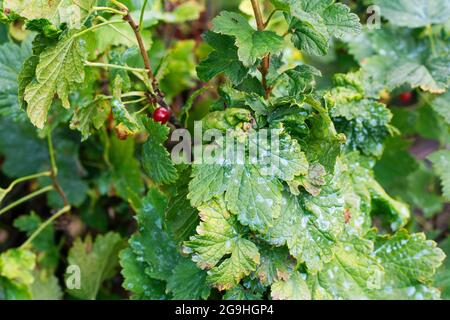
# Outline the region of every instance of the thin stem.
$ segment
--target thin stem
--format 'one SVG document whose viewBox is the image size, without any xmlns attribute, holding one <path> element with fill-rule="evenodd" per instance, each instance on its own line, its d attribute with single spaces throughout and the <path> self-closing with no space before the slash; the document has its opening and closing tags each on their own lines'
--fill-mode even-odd
<svg viewBox="0 0 450 320">
<path fill-rule="evenodd" d="M 146 70 L 141 68 L 134 68 L 126 66 L 113 64 L 101 63 L 95 62 L 85 61 L 85 66 L 94 67 L 111 68 L 116 69 L 120 69 L 129 71 L 134 72 L 146 72 Z"/>
<path fill-rule="evenodd" d="M 140 52 L 143 59 L 145 68 L 147 71 L 148 76 L 151 81 L 149 90 L 152 98 L 153 99 L 153 103 L 158 104 L 162 107 L 169 109 L 171 108 L 166 104 L 164 98 L 164 94 L 160 90 L 158 85 L 157 80 L 151 67 L 150 61 L 146 50 L 144 44 L 141 33 L 140 32 L 139 27 L 135 22 L 129 12 L 122 18 L 128 22 L 135 34 L 135 36 L 139 45 Z"/>
<path fill-rule="evenodd" d="M 268 87 L 267 82 L 267 76 L 270 65 L 270 56 L 266 55 L 263 59 L 262 63 L 259 69 L 261 73 L 262 77 L 262 84 L 265 90 L 265 97 L 267 100 L 270 94 L 271 88 Z M 263 19 L 260 6 L 258 0 L 251 0 L 251 2 L 255 17 L 257 25 L 258 30 L 262 31 L 263 30 L 264 30 L 266 26 L 263 20 Z"/>
<path fill-rule="evenodd" d="M 148 104 L 142 108 L 134 113 L 134 115 L 138 115 L 142 113 L 147 109 L 148 109 L 149 105 Z"/>
<path fill-rule="evenodd" d="M 103 27 L 103 26 L 115 24 L 121 23 L 125 22 L 122 20 L 113 20 L 109 21 L 95 25 L 76 34 L 72 37 L 79 37 L 87 33 L 99 28 Z"/>
<path fill-rule="evenodd" d="M 127 34 L 123 32 L 113 25 L 109 25 L 109 27 L 118 33 L 131 42 L 137 44 L 136 39 L 134 38 L 129 37 Z M 107 20 L 101 16 L 97 16 L 96 18 L 101 21 L 103 22 L 107 22 L 109 20 Z"/>
<path fill-rule="evenodd" d="M 36 191 L 21 198 L 12 203 L 5 207 L 0 210 L 0 216 L 4 213 L 27 201 L 38 196 L 42 194 L 50 191 L 54 189 L 55 188 L 51 185 L 46 187 L 45 187 Z"/>
<path fill-rule="evenodd" d="M 95 11 L 104 11 L 117 14 L 120 15 L 124 15 L 126 14 L 122 11 L 120 11 L 116 9 L 108 7 L 93 7 L 92 9 Z"/>
<path fill-rule="evenodd" d="M 29 246 L 36 237 L 47 227 L 55 220 L 64 214 L 70 211 L 71 207 L 67 205 L 53 215 L 43 223 L 39 226 L 39 228 L 34 231 L 31 235 L 20 247 L 20 249 L 23 249 Z"/>
<path fill-rule="evenodd" d="M 148 56 L 141 34 L 140 35 L 139 27 L 135 22 L 131 16 L 129 12 L 122 18 L 127 22 L 129 23 L 135 34 L 144 63 L 145 68 L 147 71 L 148 75 L 152 80 L 154 77 L 153 70 L 152 70 Z"/>
<path fill-rule="evenodd" d="M 51 132 L 49 132 L 47 136 L 48 147 L 49 149 L 49 154 L 51 165 L 51 173 L 52 177 L 54 175 L 56 176 L 58 173 L 58 171 L 55 159 L 54 153 L 53 140 L 52 142 Z"/>
<path fill-rule="evenodd" d="M 139 30 L 142 30 L 143 23 L 143 19 L 145 10 L 148 0 L 144 0 L 143 6 L 142 6 L 140 14 L 139 23 Z"/>
<path fill-rule="evenodd" d="M 125 12 L 129 11 L 128 7 L 122 3 L 116 0 L 110 0 L 111 4 L 112 3 L 124 11 L 127 11 Z"/>
<path fill-rule="evenodd" d="M 51 135 L 51 130 L 47 135 L 47 139 L 49 151 L 50 160 L 51 164 L 51 177 L 53 184 L 54 189 L 58 192 L 65 206 L 69 205 L 69 202 L 57 178 L 58 170 L 55 159 L 54 152 L 53 143 Z"/>
<path fill-rule="evenodd" d="M 40 177 L 46 176 L 50 176 L 51 174 L 51 172 L 50 171 L 47 171 L 43 172 L 21 177 L 15 180 L 5 189 L 3 194 L 5 195 L 11 191 L 17 184 L 27 181 L 36 179 Z M 0 199 L 0 204 L 2 200 L 3 199 Z"/>
<path fill-rule="evenodd" d="M 275 13 L 279 11 L 280 11 L 280 9 L 276 9 L 272 11 L 269 15 L 265 23 L 264 22 L 264 27 L 267 27 Z"/>
<path fill-rule="evenodd" d="M 137 103 L 147 100 L 147 98 L 146 97 L 142 97 L 142 98 L 137 99 L 123 102 L 124 105 L 130 104 Z"/>
</svg>

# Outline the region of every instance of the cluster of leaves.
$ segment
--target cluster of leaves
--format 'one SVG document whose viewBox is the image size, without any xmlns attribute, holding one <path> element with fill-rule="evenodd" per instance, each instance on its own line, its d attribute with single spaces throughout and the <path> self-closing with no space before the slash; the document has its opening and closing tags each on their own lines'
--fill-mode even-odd
<svg viewBox="0 0 450 320">
<path fill-rule="evenodd" d="M 4 74 L 0 96 L 0 152 L 5 158 L 0 169 L 12 182 L 9 188 L 0 189 L 0 201 L 10 198 L 13 187 L 37 172 L 43 172 L 31 190 L 49 185 L 46 208 L 31 208 L 45 212 L 59 210 L 45 222 L 34 212 L 15 219 L 14 226 L 31 237 L 21 247 L 0 253 L 0 298 L 61 298 L 63 294 L 57 276 L 62 249 L 52 219 L 70 210 L 70 227 L 64 233 L 70 240 L 65 275 L 66 293 L 77 299 L 114 298 L 113 288 L 119 264 L 124 288 L 135 299 L 439 299 L 439 285 L 447 279 L 445 274 L 434 275 L 446 255 L 422 233 L 409 232 L 410 210 L 399 198 L 432 214 L 440 210 L 450 191 L 448 136 L 449 125 L 448 100 L 449 69 L 448 26 L 442 24 L 450 15 L 447 1 L 439 1 L 431 8 L 425 8 L 426 1 L 415 1 L 424 7 L 419 16 L 403 1 L 376 1 L 388 21 L 381 30 L 363 30 L 358 17 L 345 5 L 332 0 L 272 0 L 261 10 L 270 20 L 262 20 L 259 1 L 251 1 L 255 19 L 237 12 L 223 11 L 211 20 L 211 29 L 200 38 L 192 31 L 203 7 L 193 0 L 162 7 L 162 1 L 64 1 L 48 3 L 4 0 L 2 20 L 13 28 L 18 24 L 33 32 L 33 38 L 18 45 L 11 42 L 0 46 L 0 74 Z M 168 140 L 171 129 L 180 126 L 192 128 L 192 120 L 201 118 L 203 128 L 229 135 L 243 147 L 243 155 L 248 158 L 256 149 L 262 159 L 229 162 L 219 155 L 227 147 L 219 134 L 214 141 L 200 141 L 194 153 L 215 155 L 215 163 L 174 164 L 170 157 Z M 411 200 L 415 191 L 398 184 L 413 184 L 418 177 L 428 183 L 430 170 L 413 159 L 402 168 L 394 157 L 407 151 L 398 134 L 406 128 L 412 133 L 431 132 L 444 146 L 428 157 L 442 180 L 443 197 Z M 289 57 L 291 50 L 309 57 L 327 55 L 337 40 L 348 41 L 349 51 L 360 64 L 358 71 L 335 74 L 332 86 L 316 89 L 316 79 L 323 75 L 317 68 Z M 385 105 L 380 96 L 403 86 L 416 87 L 428 102 L 413 114 L 424 118 L 431 109 L 440 129 L 412 127 L 404 121 L 416 121 Z M 166 103 L 175 111 L 170 126 L 153 121 L 147 114 Z M 269 129 L 279 133 L 278 151 L 260 139 Z M 78 218 L 89 228 L 105 235 L 78 237 L 84 230 L 73 230 Z M 131 215 L 137 230 L 130 235 Z M 405 179 L 393 179 L 401 168 Z M 77 21 L 72 20 L 71 10 L 77 11 Z M 157 38 L 160 30 L 170 38 Z"/>
</svg>

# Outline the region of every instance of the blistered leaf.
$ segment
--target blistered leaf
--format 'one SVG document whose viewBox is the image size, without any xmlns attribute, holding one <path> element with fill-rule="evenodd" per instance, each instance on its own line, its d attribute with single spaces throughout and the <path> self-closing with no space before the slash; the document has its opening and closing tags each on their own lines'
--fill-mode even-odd
<svg viewBox="0 0 450 320">
<path fill-rule="evenodd" d="M 322 270 L 318 273 L 317 278 L 311 277 L 310 282 L 312 296 L 314 299 L 327 297 L 333 299 L 369 299 L 374 297 L 374 291 L 381 288 L 384 275 L 384 271 L 382 267 L 372 255 L 373 249 L 373 242 L 362 239 L 354 238 L 346 241 L 342 241 L 333 248 L 333 252 L 334 258 L 329 262 L 325 264 Z"/>
<path fill-rule="evenodd" d="M 32 284 L 34 280 L 33 271 L 35 267 L 36 263 L 36 255 L 30 251 L 25 249 L 11 249 L 4 252 L 0 255 L 0 276 L 4 277 L 19 284 L 30 285 Z"/>
<path fill-rule="evenodd" d="M 75 241 L 69 252 L 68 259 L 68 264 L 77 266 L 80 271 L 80 288 L 67 289 L 71 296 L 81 299 L 95 299 L 103 281 L 114 276 L 118 263 L 118 255 L 120 250 L 123 246 L 122 238 L 116 233 L 111 232 L 105 235 L 98 235 L 93 243 L 91 236 L 86 237 L 84 241 L 79 238 Z M 72 276 L 68 272 L 66 278 Z"/>
<path fill-rule="evenodd" d="M 275 33 L 270 31 L 261 31 L 253 29 L 242 15 L 235 13 L 224 11 L 212 21 L 213 26 L 212 30 L 217 33 L 232 36 L 236 38 L 236 45 L 238 48 L 238 53 L 239 59 L 243 62 L 244 66 L 249 67 L 253 65 L 256 61 L 256 60 L 265 56 L 270 53 L 275 54 L 279 52 L 282 48 L 283 43 L 283 39 Z"/>
<path fill-rule="evenodd" d="M 289 251 L 284 247 L 275 248 L 266 246 L 260 246 L 260 263 L 255 272 L 256 277 L 258 278 L 262 285 L 266 286 L 278 281 L 288 280 L 292 271 L 295 266 L 295 260 L 290 257 Z"/>
<path fill-rule="evenodd" d="M 73 118 L 70 123 L 70 129 L 76 129 L 81 132 L 83 140 L 86 140 L 94 130 L 99 130 L 103 126 L 109 115 L 111 111 L 111 107 L 108 101 L 101 98 L 97 98 L 90 102 L 75 109 Z"/>
<path fill-rule="evenodd" d="M 58 0 L 52 1 L 30 0 L 5 0 L 3 3 L 4 8 L 8 8 L 18 14 L 22 17 L 30 20 L 35 19 L 44 18 L 50 20 L 53 24 L 58 25 L 66 22 L 69 26 L 76 27 L 76 26 L 80 27 L 91 10 L 96 0 Z"/>
<path fill-rule="evenodd" d="M 367 155 L 380 157 L 383 150 L 383 143 L 386 137 L 393 131 L 389 125 L 392 115 L 388 108 L 383 104 L 373 100 L 364 99 L 359 101 L 349 102 L 345 104 L 337 104 L 331 112 L 337 130 L 345 134 L 347 139 L 346 145 L 349 150 L 358 150 Z"/>
<path fill-rule="evenodd" d="M 234 214 L 236 214 L 240 223 L 260 232 L 265 233 L 279 215 L 281 208 L 281 201 L 280 182 L 272 176 L 263 174 L 255 165 L 244 164 L 235 166 L 230 178 L 225 197 L 228 209 Z M 268 208 L 271 208 L 269 212 Z"/>
<path fill-rule="evenodd" d="M 149 135 L 148 140 L 144 143 L 142 155 L 142 163 L 145 171 L 154 182 L 165 184 L 173 182 L 177 179 L 178 175 L 169 153 L 163 145 L 168 137 L 170 128 L 157 122 L 147 118 L 142 120 Z"/>
<path fill-rule="evenodd" d="M 306 202 L 307 211 L 299 204 L 299 199 L 285 192 L 283 198 L 280 217 L 276 219 L 274 225 L 264 237 L 269 243 L 278 246 L 287 245 L 292 256 L 301 262 L 305 262 L 309 269 L 313 272 L 321 269 L 324 264 L 332 258 L 332 250 L 336 237 L 343 231 L 344 221 L 342 205 L 334 194 L 323 195 L 318 199 L 311 198 Z"/>
<path fill-rule="evenodd" d="M 259 263 L 260 257 L 257 247 L 254 243 L 242 237 L 241 229 L 238 225 L 235 217 L 227 211 L 223 200 L 219 198 L 208 203 L 200 207 L 200 217 L 202 221 L 197 229 L 197 234 L 185 242 L 184 252 L 188 253 L 192 253 L 192 259 L 201 269 L 211 269 L 208 273 L 207 281 L 220 290 L 224 290 L 232 288 L 237 285 L 242 278 L 254 271 Z"/>
<path fill-rule="evenodd" d="M 320 55 L 321 56 L 326 54 L 332 37 L 342 38 L 347 35 L 354 35 L 359 33 L 361 29 L 358 16 L 354 13 L 350 13 L 350 9 L 346 5 L 328 0 L 320 0 L 318 1 L 308 0 L 299 2 L 295 1 L 286 1 L 289 5 L 289 10 L 283 9 L 291 15 L 289 30 L 292 34 L 292 41 L 297 48 L 308 54 Z"/>
<path fill-rule="evenodd" d="M 26 87 L 24 98 L 28 104 L 27 111 L 29 117 L 32 123 L 39 128 L 43 128 L 47 119 L 47 115 L 55 94 L 57 94 L 62 101 L 63 107 L 70 108 L 69 95 L 71 91 L 84 81 L 84 63 L 86 56 L 84 49 L 83 41 L 76 36 L 77 31 L 68 31 L 59 41 L 58 43 L 46 49 L 40 54 L 39 61 L 36 70 L 36 78 Z"/>
<path fill-rule="evenodd" d="M 411 235 L 405 230 L 400 230 L 396 234 L 389 236 L 379 237 L 376 242 L 375 255 L 378 261 L 383 267 L 385 271 L 385 282 L 378 294 L 380 299 L 435 299 L 439 297 L 439 291 L 429 285 L 432 278 L 436 270 L 441 264 L 445 257 L 445 255 L 442 250 L 436 247 L 436 243 L 430 240 L 426 240 L 425 235 L 420 233 Z"/>
<path fill-rule="evenodd" d="M 311 300 L 311 294 L 305 279 L 306 275 L 302 276 L 299 272 L 295 271 L 290 275 L 289 279 L 285 280 L 281 280 L 276 282 L 272 284 L 271 289 L 271 295 L 274 300 Z"/>
<path fill-rule="evenodd" d="M 449 57 L 445 50 L 440 50 L 434 54 L 429 42 L 424 40 L 417 40 L 414 35 L 412 30 L 406 29 L 385 27 L 377 30 L 367 30 L 359 36 L 350 41 L 350 52 L 356 55 L 363 69 L 370 77 L 370 82 L 380 90 L 384 88 L 393 89 L 402 85 L 408 84 L 413 88 L 419 87 L 423 90 L 433 93 L 445 93 L 450 76 L 450 68 Z M 368 48 L 364 51 L 358 50 L 362 43 Z"/>
</svg>

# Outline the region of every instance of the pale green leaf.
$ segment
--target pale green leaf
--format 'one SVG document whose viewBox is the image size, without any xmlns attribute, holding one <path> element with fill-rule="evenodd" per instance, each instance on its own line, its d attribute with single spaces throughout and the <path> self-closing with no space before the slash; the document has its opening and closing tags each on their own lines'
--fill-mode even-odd
<svg viewBox="0 0 450 320">
<path fill-rule="evenodd" d="M 62 101 L 63 107 L 70 108 L 69 95 L 71 91 L 84 81 L 84 63 L 86 56 L 82 39 L 75 36 L 78 31 L 68 31 L 60 40 L 57 44 L 49 47 L 40 54 L 39 61 L 36 70 L 36 78 L 26 87 L 24 98 L 28 104 L 27 111 L 29 117 L 32 123 L 39 128 L 43 128 L 47 119 L 47 115 L 53 100 L 56 93 Z"/>
<path fill-rule="evenodd" d="M 192 259 L 201 269 L 210 269 L 208 273 L 207 281 L 220 290 L 224 290 L 232 288 L 237 285 L 242 278 L 254 271 L 259 263 L 260 257 L 257 247 L 254 243 L 242 237 L 236 218 L 227 211 L 223 199 L 212 200 L 199 208 L 200 212 L 201 222 L 197 229 L 197 235 L 191 237 L 190 240 L 185 242 L 183 250 L 187 253 L 192 253 Z"/>
<path fill-rule="evenodd" d="M 290 275 L 289 279 L 285 280 L 281 280 L 276 282 L 272 284 L 271 289 L 271 297 L 275 300 L 311 300 L 311 294 L 306 282 L 306 275 L 302 275 L 297 270 Z"/>
<path fill-rule="evenodd" d="M 50 20 L 53 24 L 57 25 L 65 23 L 72 27 L 80 26 L 84 21 L 96 2 L 96 0 L 56 0 L 52 1 L 32 0 L 4 0 L 3 3 L 4 8 L 7 8 L 15 12 L 21 16 L 29 20 L 42 18 Z"/>
<path fill-rule="evenodd" d="M 93 243 L 90 235 L 86 237 L 84 241 L 79 238 L 75 241 L 69 252 L 68 259 L 68 264 L 80 267 L 81 283 L 80 288 L 67 289 L 71 296 L 81 299 L 95 299 L 103 281 L 114 276 L 118 263 L 118 255 L 123 246 L 122 238 L 116 233 L 111 232 L 105 235 L 98 235 Z M 66 274 L 67 278 L 71 274 Z"/>
</svg>

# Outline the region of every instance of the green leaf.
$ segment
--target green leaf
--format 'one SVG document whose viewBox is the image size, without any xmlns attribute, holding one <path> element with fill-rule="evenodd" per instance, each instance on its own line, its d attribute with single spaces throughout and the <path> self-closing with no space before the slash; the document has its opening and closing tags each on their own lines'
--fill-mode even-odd
<svg viewBox="0 0 450 320">
<path fill-rule="evenodd" d="M 333 248 L 334 258 L 329 262 L 325 264 L 323 268 L 318 274 L 316 280 L 315 275 L 309 279 L 313 299 L 327 298 L 334 299 L 369 299 L 374 297 L 374 291 L 381 288 L 384 274 L 384 270 L 372 255 L 373 249 L 373 242 L 364 239 L 352 238 L 345 241 L 341 241 Z"/>
<path fill-rule="evenodd" d="M 389 125 L 392 115 L 388 108 L 383 104 L 373 100 L 364 99 L 364 100 L 350 102 L 345 104 L 337 104 L 331 112 L 337 131 L 344 133 L 347 138 L 346 146 L 351 151 L 358 150 L 366 155 L 380 157 L 383 151 L 383 143 L 386 137 L 390 135 L 392 130 Z"/>
<path fill-rule="evenodd" d="M 255 272 L 255 274 L 263 286 L 271 285 L 275 282 L 281 281 L 289 279 L 291 273 L 295 266 L 295 260 L 290 257 L 289 251 L 284 247 L 277 248 L 266 246 L 260 246 L 260 263 Z"/>
<path fill-rule="evenodd" d="M 166 100 L 171 101 L 171 99 L 187 89 L 194 87 L 196 78 L 195 75 L 195 68 L 196 64 L 195 59 L 195 51 L 196 44 L 194 40 L 185 40 L 183 41 L 177 41 L 171 49 L 164 53 L 163 59 L 158 69 L 156 76 L 159 82 L 161 91 L 166 94 Z"/>
<path fill-rule="evenodd" d="M 76 239 L 72 247 L 69 252 L 68 259 L 68 264 L 80 267 L 81 283 L 80 289 L 67 289 L 70 295 L 79 299 L 95 299 L 101 286 L 104 281 L 114 276 L 118 265 L 118 253 L 123 247 L 123 242 L 121 237 L 117 233 L 111 232 L 105 235 L 98 235 L 93 243 L 91 236 L 89 234 L 83 242 L 80 238 Z M 66 274 L 67 278 L 71 274 Z"/>
<path fill-rule="evenodd" d="M 386 272 L 385 283 L 379 293 L 379 299 L 434 299 L 439 298 L 439 291 L 429 285 L 434 275 L 437 268 L 441 265 L 445 255 L 442 250 L 436 247 L 436 243 L 430 240 L 426 240 L 425 235 L 420 233 L 410 235 L 406 230 L 401 230 L 391 236 L 379 237 L 376 242 L 375 256 Z"/>
<path fill-rule="evenodd" d="M 350 52 L 355 55 L 364 71 L 370 76 L 370 80 L 371 86 L 375 86 L 380 89 L 386 88 L 390 90 L 405 84 L 409 85 L 413 88 L 419 87 L 423 90 L 433 93 L 445 93 L 450 78 L 449 57 L 445 50 L 438 50 L 435 55 L 428 40 L 417 40 L 412 29 L 385 27 L 378 30 L 367 30 L 363 33 L 350 41 Z M 368 48 L 363 51 L 359 50 L 362 44 Z"/>
<path fill-rule="evenodd" d="M 258 150 L 258 153 L 264 155 L 264 159 L 260 159 L 259 171 L 266 175 L 269 175 L 285 181 L 289 181 L 293 180 L 295 176 L 306 175 L 308 172 L 308 162 L 305 155 L 301 150 L 301 148 L 297 140 L 291 138 L 291 136 L 281 130 L 277 131 L 273 130 L 266 135 L 260 131 L 249 134 L 249 146 L 250 150 Z"/>
<path fill-rule="evenodd" d="M 233 214 L 237 215 L 239 222 L 249 227 L 253 230 L 263 233 L 267 232 L 268 228 L 273 225 L 273 220 L 279 217 L 281 208 L 281 201 L 280 182 L 276 179 L 268 175 L 262 174 L 258 167 L 248 164 L 234 166 L 234 171 L 230 174 L 230 178 L 225 197 L 227 207 Z M 267 208 L 271 208 L 270 212 Z"/>
<path fill-rule="evenodd" d="M 147 274 L 151 277 L 160 280 L 167 280 L 171 275 L 173 270 L 177 264 L 180 256 L 177 251 L 176 244 L 169 232 L 165 230 L 164 220 L 164 216 L 167 205 L 167 198 L 158 189 L 152 188 L 142 202 L 142 206 L 138 211 L 137 216 L 137 220 L 139 228 L 139 232 L 132 236 L 129 242 L 130 246 L 135 254 L 143 259 L 147 264 Z"/>
<path fill-rule="evenodd" d="M 160 300 L 167 299 L 165 292 L 165 285 L 162 281 L 151 278 L 146 272 L 147 264 L 129 248 L 127 248 L 120 252 L 120 264 L 122 268 L 121 273 L 124 278 L 123 287 L 125 289 L 132 292 L 131 299 L 138 300 Z"/>
<path fill-rule="evenodd" d="M 20 177 L 36 173 L 47 167 L 48 161 L 48 152 L 46 144 L 43 140 L 38 138 L 36 132 L 36 128 L 27 122 L 12 122 L 6 118 L 0 117 L 0 149 L 5 158 L 5 161 L 2 166 L 2 170 L 8 177 Z M 33 157 L 28 156 L 32 153 Z"/>
<path fill-rule="evenodd" d="M 232 36 L 236 38 L 236 45 L 238 48 L 238 54 L 239 58 L 243 63 L 245 67 L 250 67 L 259 59 L 270 53 L 275 54 L 281 51 L 283 44 L 283 38 L 279 36 L 275 33 L 270 31 L 258 31 L 252 28 L 247 21 L 242 15 L 236 13 L 224 11 L 212 21 L 213 26 L 212 30 L 217 33 Z"/>
<path fill-rule="evenodd" d="M 220 290 L 226 290 L 235 287 L 243 277 L 254 271 L 259 263 L 260 256 L 256 245 L 252 242 L 242 237 L 239 226 L 235 218 L 226 209 L 223 199 L 219 198 L 199 207 L 201 222 L 197 229 L 197 234 L 184 243 L 184 253 L 192 253 L 192 259 L 201 269 L 209 269 L 207 280 L 212 285 Z"/>
<path fill-rule="evenodd" d="M 34 274 L 34 281 L 31 287 L 32 300 L 61 300 L 63 297 L 63 293 L 59 284 L 58 278 L 54 274 L 50 274 L 45 270 L 40 271 L 36 270 Z"/>
<path fill-rule="evenodd" d="M 446 150 L 441 150 L 432 154 L 427 158 L 433 163 L 433 167 L 437 174 L 440 176 L 442 184 L 443 192 L 444 197 L 448 200 L 450 200 L 450 170 L 449 172 L 450 164 L 450 151 Z"/>
<path fill-rule="evenodd" d="M 26 87 L 24 98 L 28 104 L 27 111 L 29 117 L 32 123 L 37 127 L 42 129 L 47 119 L 47 115 L 55 94 L 57 94 L 62 101 L 63 106 L 68 109 L 70 106 L 69 99 L 69 93 L 80 84 L 84 82 L 84 62 L 86 58 L 86 54 L 82 40 L 76 36 L 77 31 L 68 31 L 59 41 L 58 43 L 46 49 L 40 54 L 39 61 L 36 70 L 36 78 Z"/>
<path fill-rule="evenodd" d="M 215 33 L 208 31 L 203 36 L 204 41 L 210 45 L 214 50 L 197 66 L 197 73 L 199 78 L 204 81 L 208 81 L 220 74 L 223 73 L 229 78 L 234 85 L 238 85 L 242 82 L 249 72 L 249 69 L 245 67 L 238 57 L 238 50 L 235 45 L 232 37 Z"/>
<path fill-rule="evenodd" d="M 21 46 L 11 43 L 5 43 L 0 46 L 0 76 L 1 74 L 0 83 L 0 115 L 12 116 L 12 118 L 17 118 L 21 113 L 18 97 L 18 76 L 26 59 L 31 53 L 30 46 L 27 42 L 23 42 Z"/>
<path fill-rule="evenodd" d="M 178 175 L 175 167 L 171 160 L 169 152 L 166 149 L 163 144 L 167 140 L 170 129 L 166 126 L 147 118 L 143 118 L 143 122 L 149 136 L 147 141 L 143 144 L 142 159 L 142 164 L 146 173 L 155 183 L 162 184 L 167 184 L 175 181 L 178 177 Z"/>
<path fill-rule="evenodd" d="M 435 280 L 434 285 L 440 289 L 442 299 L 450 299 L 450 261 L 447 257 L 444 261 L 444 264 L 440 268 L 439 267 L 435 276 Z M 448 237 L 443 241 L 438 244 L 442 248 L 448 258 L 450 252 L 450 238 Z"/>
<path fill-rule="evenodd" d="M 281 212 L 281 216 L 276 220 L 274 225 L 263 238 L 271 244 L 278 246 L 287 245 L 292 256 L 296 258 L 299 262 L 305 262 L 309 269 L 313 272 L 321 269 L 324 264 L 332 258 L 332 249 L 335 237 L 341 233 L 344 225 L 343 204 L 338 202 L 335 194 L 321 195 L 318 199 L 311 197 L 306 202 L 306 206 L 307 210 L 303 209 L 299 202 L 299 199 L 284 191 Z"/>
<path fill-rule="evenodd" d="M 413 28 L 424 27 L 431 24 L 437 24 L 444 23 L 450 19 L 450 4 L 445 0 L 435 0 L 431 1 L 425 0 L 374 0 L 374 4 L 380 7 L 380 12 L 382 16 L 389 20 L 390 23 L 399 26 Z"/>
<path fill-rule="evenodd" d="M 82 141 L 86 140 L 91 134 L 93 132 L 100 129 L 104 124 L 108 117 L 111 111 L 111 107 L 108 101 L 103 100 L 101 97 L 93 100 L 81 106 L 77 107 L 74 111 L 74 115 L 70 123 L 70 128 L 78 130 L 82 135 Z"/>
<path fill-rule="evenodd" d="M 331 37 L 342 38 L 345 36 L 358 34 L 361 30 L 361 26 L 357 14 L 350 13 L 350 9 L 345 5 L 340 3 L 334 3 L 334 0 L 309 0 L 300 2 L 292 1 L 287 1 L 291 7 L 288 12 L 292 17 L 288 18 L 289 26 L 289 30 L 292 34 L 292 40 L 295 46 L 306 53 L 321 56 L 327 54 Z"/>
<path fill-rule="evenodd" d="M 187 172 L 180 173 L 180 178 L 176 183 L 176 188 L 175 192 L 168 201 L 169 205 L 166 211 L 167 226 L 173 235 L 174 239 L 178 242 L 186 240 L 195 233 L 195 229 L 199 222 L 198 210 L 192 206 L 188 198 L 187 197 L 189 192 L 190 170 L 186 170 Z"/>
<path fill-rule="evenodd" d="M 271 295 L 272 299 L 277 300 L 311 300 L 311 294 L 308 287 L 305 278 L 307 277 L 296 271 L 290 275 L 289 279 L 285 280 L 281 280 L 276 282 L 272 284 L 271 289 Z"/>
<path fill-rule="evenodd" d="M 47 268 L 54 271 L 58 266 L 59 254 L 59 248 L 55 241 L 55 228 L 51 225 L 47 227 L 32 241 L 33 249 L 38 252 L 37 261 L 40 267 Z M 42 220 L 36 213 L 32 212 L 28 215 L 23 215 L 14 220 L 13 226 L 26 233 L 28 237 L 37 229 L 41 226 Z"/>
<path fill-rule="evenodd" d="M 84 23 L 84 20 L 90 12 L 96 1 L 97 0 L 58 0 L 52 1 L 30 0 L 3 0 L 3 7 L 11 10 L 18 14 L 22 17 L 30 20 L 35 19 L 44 18 L 50 20 L 53 24 L 58 25 L 66 22 L 71 27 L 79 25 Z"/>
<path fill-rule="evenodd" d="M 363 159 L 357 153 L 347 154 L 347 163 L 350 175 L 353 181 L 355 192 L 362 198 L 371 203 L 365 205 L 369 207 L 372 214 L 377 214 L 388 221 L 392 230 L 397 230 L 405 225 L 408 221 L 410 217 L 410 212 L 407 205 L 389 196 L 380 184 L 375 179 L 372 171 L 367 163 L 364 163 Z"/>
<path fill-rule="evenodd" d="M 173 300 L 190 300 L 207 299 L 210 293 L 211 289 L 210 287 L 206 285 L 206 279 L 207 273 L 203 270 L 199 269 L 190 259 L 183 259 L 175 268 L 172 275 L 167 281 L 167 290 L 173 294 Z"/>
<path fill-rule="evenodd" d="M 109 158 L 112 168 L 111 168 L 114 187 L 118 195 L 124 199 L 129 201 L 135 195 L 141 195 L 144 190 L 144 184 L 140 164 L 135 155 L 135 141 L 132 139 L 128 139 L 124 141 L 119 139 L 115 135 L 110 138 Z"/>
<path fill-rule="evenodd" d="M 0 255 L 0 276 L 4 277 L 19 284 L 27 285 L 28 286 L 32 284 L 34 280 L 33 271 L 35 267 L 36 263 L 36 255 L 30 251 L 23 249 L 11 249 L 4 252 Z"/>
<path fill-rule="evenodd" d="M 431 102 L 431 105 L 432 109 L 442 117 L 449 126 L 450 124 L 450 109 L 448 106 L 448 101 L 450 101 L 450 91 L 449 91 L 445 93 L 444 94 L 437 97 Z"/>
<path fill-rule="evenodd" d="M 190 199 L 192 206 L 196 207 L 208 201 L 214 197 L 219 195 L 226 191 L 230 176 L 231 166 L 220 164 L 205 164 L 195 165 L 194 163 L 192 171 L 192 179 L 189 185 L 189 192 L 186 198 Z"/>
</svg>

